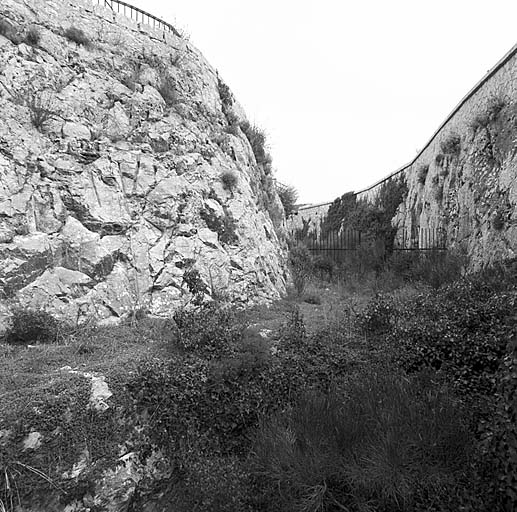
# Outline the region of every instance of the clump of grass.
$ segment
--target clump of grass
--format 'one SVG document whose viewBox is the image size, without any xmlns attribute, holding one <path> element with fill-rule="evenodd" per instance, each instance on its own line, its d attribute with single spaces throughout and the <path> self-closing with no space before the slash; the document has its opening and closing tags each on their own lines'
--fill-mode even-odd
<svg viewBox="0 0 517 512">
<path fill-rule="evenodd" d="M 238 178 L 236 174 L 232 171 L 225 171 L 221 174 L 220 179 L 222 184 L 225 189 L 231 192 L 233 192 L 233 190 L 236 186 L 238 182 Z"/>
<path fill-rule="evenodd" d="M 468 459 L 470 437 L 466 427 L 466 415 L 445 388 L 429 386 L 424 380 L 412 380 L 385 370 L 377 373 L 365 374 L 353 381 L 345 397 L 336 391 L 326 395 L 311 393 L 305 396 L 292 411 L 262 424 L 254 447 L 253 470 L 256 475 L 261 475 L 263 488 L 270 499 L 276 499 L 277 510 L 369 510 L 372 503 L 376 504 L 375 510 L 396 510 L 402 512 L 413 510 L 420 494 L 445 492 Z"/>
<path fill-rule="evenodd" d="M 422 185 L 424 185 L 426 180 L 429 169 L 429 165 L 427 164 L 422 164 L 418 169 L 418 182 Z"/>
<path fill-rule="evenodd" d="M 82 29 L 72 26 L 67 29 L 64 34 L 66 38 L 70 41 L 75 43 L 80 46 L 89 47 L 91 44 L 90 38 L 88 37 Z"/>
<path fill-rule="evenodd" d="M 449 136 L 440 143 L 440 147 L 443 154 L 448 155 L 452 155 L 456 156 L 459 155 L 461 148 L 461 139 L 459 135 L 452 132 Z"/>
</svg>

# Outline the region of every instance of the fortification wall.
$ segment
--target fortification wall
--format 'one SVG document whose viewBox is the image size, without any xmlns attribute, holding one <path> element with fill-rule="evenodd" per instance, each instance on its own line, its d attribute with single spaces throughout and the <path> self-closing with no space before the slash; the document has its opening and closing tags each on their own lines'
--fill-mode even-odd
<svg viewBox="0 0 517 512">
<path fill-rule="evenodd" d="M 446 243 L 449 248 L 461 246 L 468 252 L 475 268 L 496 260 L 515 256 L 517 251 L 517 164 L 515 156 L 517 148 L 517 44 L 465 95 L 412 161 L 378 182 L 356 193 L 358 199 L 374 200 L 383 183 L 395 177 L 405 176 L 409 191 L 406 200 L 400 207 L 393 221 L 396 226 L 407 231 L 423 228 L 440 229 L 446 233 Z M 310 218 L 313 222 L 327 212 L 330 202 L 323 207 L 305 208 L 296 222 L 301 224 L 302 220 Z"/>
</svg>

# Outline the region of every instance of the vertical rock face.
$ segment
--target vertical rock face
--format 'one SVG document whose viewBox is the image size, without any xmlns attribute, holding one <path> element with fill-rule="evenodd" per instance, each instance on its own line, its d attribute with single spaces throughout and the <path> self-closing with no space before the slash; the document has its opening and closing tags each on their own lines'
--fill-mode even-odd
<svg viewBox="0 0 517 512">
<path fill-rule="evenodd" d="M 191 298 L 184 275 L 200 275 L 199 287 L 212 291 L 228 291 L 235 301 L 267 300 L 279 296 L 285 289 L 284 253 L 278 237 L 284 229 L 283 212 L 267 166 L 257 164 L 251 145 L 238 124 L 245 119 L 241 109 L 221 83 L 216 73 L 192 45 L 174 34 L 155 31 L 87 2 L 55 0 L 6 0 L 0 4 L 0 137 L 0 302 L 1 309 L 14 302 L 45 308 L 67 317 L 117 317 L 137 308 L 148 308 L 152 314 L 162 315 Z M 223 184 L 223 174 L 234 174 L 234 182 Z"/>
</svg>

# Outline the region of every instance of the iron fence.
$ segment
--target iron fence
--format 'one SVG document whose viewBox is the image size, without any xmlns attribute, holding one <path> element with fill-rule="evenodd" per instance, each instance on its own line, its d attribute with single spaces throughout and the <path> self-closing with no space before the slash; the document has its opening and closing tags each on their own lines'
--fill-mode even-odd
<svg viewBox="0 0 517 512">
<path fill-rule="evenodd" d="M 367 247 L 371 250 L 379 254 L 391 253 L 393 251 L 444 251 L 446 247 L 446 234 L 444 230 L 437 228 L 415 228 L 411 230 L 403 229 L 398 230 L 394 238 L 389 237 L 376 239 L 366 235 L 358 230 L 346 229 L 334 230 L 326 232 L 319 227 L 311 231 L 301 229 L 291 234 L 296 241 L 301 242 L 314 254 L 322 255 L 337 261 L 343 260 L 350 251 L 356 251 L 361 248 Z"/>
<path fill-rule="evenodd" d="M 155 16 L 141 9 L 120 0 L 94 0 L 98 4 L 109 8 L 114 12 L 121 14 L 137 22 L 146 24 L 158 30 L 162 30 L 174 33 L 176 36 L 181 37 L 181 35 L 174 26 Z"/>
</svg>

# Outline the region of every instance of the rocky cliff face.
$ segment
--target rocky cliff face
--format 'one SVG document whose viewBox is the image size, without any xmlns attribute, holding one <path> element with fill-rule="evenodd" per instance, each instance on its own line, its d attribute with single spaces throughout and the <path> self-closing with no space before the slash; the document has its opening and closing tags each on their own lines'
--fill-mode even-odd
<svg viewBox="0 0 517 512">
<path fill-rule="evenodd" d="M 217 74 L 190 43 L 170 32 L 156 31 L 88 2 L 55 0 L 3 0 L 0 6 L 0 231 L 0 301 L 4 316 L 13 302 L 43 307 L 68 318 L 116 318 L 140 307 L 160 316 L 192 298 L 191 290 L 228 291 L 235 301 L 266 300 L 277 296 L 285 290 L 284 255 L 277 235 L 283 231 L 283 211 L 273 186 L 268 162 L 258 164 L 250 143 L 238 124 L 246 118 Z"/>
</svg>

